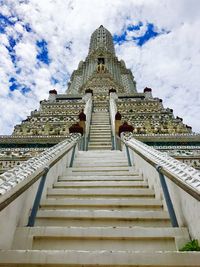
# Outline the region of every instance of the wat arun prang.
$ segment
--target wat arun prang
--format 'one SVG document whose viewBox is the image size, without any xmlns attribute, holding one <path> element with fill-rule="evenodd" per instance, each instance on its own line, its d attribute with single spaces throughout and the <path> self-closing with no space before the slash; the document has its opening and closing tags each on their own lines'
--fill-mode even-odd
<svg viewBox="0 0 200 267">
<path fill-rule="evenodd" d="M 67 88 L 65 94 L 60 94 L 55 90 L 50 90 L 48 100 L 42 100 L 38 110 L 32 111 L 30 115 L 20 124 L 15 126 L 12 135 L 0 137 L 0 169 L 1 173 L 40 153 L 47 148 L 65 139 L 69 132 L 69 128 L 74 124 L 79 123 L 79 115 L 82 109 L 84 110 L 88 97 L 92 95 L 93 105 L 94 112 L 105 110 L 109 112 L 109 108 L 110 92 L 115 92 L 116 96 L 116 110 L 120 116 L 120 124 L 126 122 L 133 127 L 133 135 L 134 137 L 159 150 L 166 152 L 170 155 L 196 168 L 200 168 L 200 135 L 193 133 L 191 127 L 184 124 L 182 118 L 174 117 L 173 110 L 169 108 L 165 108 L 161 99 L 153 97 L 151 88 L 146 87 L 142 93 L 137 91 L 134 77 L 130 69 L 127 69 L 124 61 L 117 58 L 114 47 L 113 40 L 111 33 L 101 25 L 99 28 L 94 31 L 91 37 L 88 55 L 84 61 L 79 62 L 78 69 L 73 72 Z"/>
</svg>

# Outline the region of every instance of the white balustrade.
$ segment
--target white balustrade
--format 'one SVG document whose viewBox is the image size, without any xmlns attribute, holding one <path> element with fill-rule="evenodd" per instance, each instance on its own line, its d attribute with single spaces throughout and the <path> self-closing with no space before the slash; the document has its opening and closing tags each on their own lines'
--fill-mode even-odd
<svg viewBox="0 0 200 267">
<path fill-rule="evenodd" d="M 167 184 L 169 191 L 176 215 L 178 220 L 179 226 L 187 226 L 189 230 L 190 234 L 192 238 L 200 239 L 200 171 L 193 168 L 171 157 L 165 153 L 159 151 L 139 141 L 134 138 L 132 133 L 126 133 L 122 135 L 124 143 L 128 146 L 133 165 L 144 178 L 144 179 L 148 180 L 149 186 L 155 189 L 156 198 L 163 198 L 163 194 L 160 183 L 160 179 L 158 171 L 157 172 L 156 167 L 161 166 L 161 173 L 165 176 Z M 164 200 L 164 205 L 166 209 L 166 203 Z"/>
<path fill-rule="evenodd" d="M 114 139 L 113 141 L 115 145 L 116 142 L 115 131 L 115 116 L 117 112 L 117 107 L 116 103 L 117 95 L 116 93 L 110 93 L 110 105 L 109 103 L 110 107 L 109 106 L 110 110 L 110 117 L 111 125 L 112 135 Z"/>
<path fill-rule="evenodd" d="M 85 97 L 86 103 L 84 110 L 84 112 L 86 115 L 86 125 L 85 134 L 86 138 L 88 137 L 89 133 L 90 125 L 91 121 L 92 105 L 92 95 L 91 93 L 87 93 L 84 97 Z"/>
<path fill-rule="evenodd" d="M 162 137 L 178 137 L 176 138 L 183 137 L 199 137 L 200 135 L 199 133 L 166 133 L 162 134 L 134 134 L 135 137 L 157 137 L 155 138 Z"/>
<path fill-rule="evenodd" d="M 197 170 L 169 156 L 165 153 L 159 151 L 133 138 L 130 138 L 130 136 L 124 135 L 125 140 L 127 140 L 126 143 L 131 147 L 135 149 L 149 159 L 156 163 L 155 164 L 159 165 L 168 172 L 177 177 L 175 178 L 178 179 L 186 185 L 191 189 L 194 191 L 199 193 L 199 199 L 200 197 L 200 171 Z"/>
<path fill-rule="evenodd" d="M 40 170 L 46 166 L 50 166 L 49 165 L 51 161 L 56 159 L 60 153 L 60 152 L 64 151 L 74 144 L 79 139 L 80 135 L 78 134 L 70 134 L 65 140 L 61 142 L 54 146 L 47 149 L 39 155 L 26 161 L 20 165 L 13 168 L 13 169 L 9 170 L 1 175 L 0 176 L 0 195 L 4 195 L 6 192 L 10 190 L 16 185 L 31 175 L 37 174 L 39 170 Z"/>
<path fill-rule="evenodd" d="M 3 230 L 0 236 L 0 249 L 10 249 L 12 244 L 16 228 L 17 227 L 27 225 L 29 216 L 31 212 L 38 187 L 40 183 L 41 177 L 45 174 L 46 168 L 50 168 L 46 176 L 46 181 L 43 190 L 42 199 L 46 196 L 47 190 L 57 180 L 58 176 L 63 175 L 66 169 L 70 164 L 73 149 L 74 145 L 81 139 L 81 134 L 70 134 L 65 140 L 52 147 L 47 149 L 38 156 L 30 159 L 18 166 L 0 175 L 0 224 Z"/>
</svg>

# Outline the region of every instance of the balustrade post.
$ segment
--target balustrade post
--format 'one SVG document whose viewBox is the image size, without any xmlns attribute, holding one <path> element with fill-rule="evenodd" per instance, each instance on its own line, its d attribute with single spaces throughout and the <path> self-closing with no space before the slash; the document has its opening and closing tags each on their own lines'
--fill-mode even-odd
<svg viewBox="0 0 200 267">
<path fill-rule="evenodd" d="M 72 167 L 73 166 L 73 162 L 74 160 L 76 147 L 77 143 L 76 143 L 73 148 L 73 149 L 72 153 L 69 167 Z"/>
<path fill-rule="evenodd" d="M 128 161 L 128 165 L 131 166 L 132 166 L 130 155 L 128 146 L 125 144 L 127 156 Z"/>
<path fill-rule="evenodd" d="M 33 227 L 35 223 L 35 220 L 40 203 L 40 202 L 42 195 L 46 179 L 47 174 L 49 170 L 49 167 L 45 167 L 44 170 L 45 172 L 42 177 L 39 184 L 37 192 L 35 198 L 34 202 L 28 222 L 27 227 Z"/>
<path fill-rule="evenodd" d="M 168 189 L 167 184 L 165 180 L 165 178 L 161 171 L 162 169 L 162 167 L 158 165 L 156 167 L 157 172 L 158 172 L 161 184 L 161 185 L 165 199 L 168 210 L 170 217 L 171 223 L 173 227 L 179 227 L 175 212 L 173 206 L 170 195 Z"/>
</svg>

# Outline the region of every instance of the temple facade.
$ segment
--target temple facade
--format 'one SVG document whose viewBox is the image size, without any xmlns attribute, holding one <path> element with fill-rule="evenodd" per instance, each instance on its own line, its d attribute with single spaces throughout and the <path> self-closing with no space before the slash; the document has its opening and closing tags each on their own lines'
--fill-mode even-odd
<svg viewBox="0 0 200 267">
<path fill-rule="evenodd" d="M 118 132 L 119 126 L 126 122 L 133 127 L 133 136 L 139 140 L 184 162 L 196 168 L 200 168 L 200 135 L 192 132 L 192 128 L 184 123 L 182 118 L 174 116 L 172 109 L 164 107 L 163 100 L 153 96 L 151 88 L 146 87 L 143 92 L 137 92 L 135 80 L 131 70 L 127 68 L 124 61 L 117 58 L 111 33 L 101 25 L 91 36 L 88 55 L 85 59 L 78 64 L 78 68 L 72 74 L 65 93 L 60 95 L 56 90 L 49 91 L 49 99 L 41 101 L 39 109 L 34 111 L 20 124 L 15 126 L 11 136 L 0 136 L 0 169 L 1 173 L 11 168 L 32 157 L 36 156 L 47 148 L 63 140 L 69 132 L 69 128 L 74 124 L 79 123 L 79 115 L 82 110 L 87 110 L 87 101 L 91 98 L 93 113 L 104 112 L 106 117 L 103 116 L 99 123 L 104 123 L 104 120 L 111 117 L 111 102 L 115 112 L 121 115 L 116 121 L 116 125 L 111 125 L 111 119 L 109 124 L 117 129 L 113 130 L 107 126 L 107 133 L 104 137 L 103 143 L 107 143 L 109 149 L 116 149 L 115 142 L 116 144 L 115 136 Z M 85 148 L 91 149 L 95 144 L 90 144 L 89 138 L 87 138 Z M 91 127 L 91 131 L 96 130 Z"/>
</svg>

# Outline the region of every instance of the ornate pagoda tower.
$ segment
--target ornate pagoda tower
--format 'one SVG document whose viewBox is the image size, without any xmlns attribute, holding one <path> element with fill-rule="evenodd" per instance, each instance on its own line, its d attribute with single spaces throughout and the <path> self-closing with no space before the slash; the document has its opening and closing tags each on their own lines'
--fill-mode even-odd
<svg viewBox="0 0 200 267">
<path fill-rule="evenodd" d="M 169 154 L 197 167 L 199 163 L 199 154 L 200 135 L 193 133 L 191 127 L 184 124 L 181 118 L 175 118 L 172 110 L 163 106 L 162 100 L 153 97 L 151 88 L 145 88 L 143 93 L 137 92 L 134 77 L 123 61 L 116 57 L 111 33 L 101 25 L 92 35 L 88 55 L 85 60 L 80 62 L 77 70 L 72 73 L 71 80 L 65 94 L 58 94 L 56 90 L 50 90 L 48 100 L 41 100 L 39 110 L 32 111 L 30 116 L 19 125 L 16 125 L 12 135 L 0 137 L 1 153 L 1 169 L 4 173 L 0 175 L 0 267 L 23 266 L 29 267 L 46 266 L 69 267 L 73 266 L 86 267 L 92 266 L 105 267 L 149 266 L 160 267 L 200 266 L 200 230 L 200 172 L 168 155 Z"/>
<path fill-rule="evenodd" d="M 0 141 L 0 170 L 2 172 L 21 163 L 20 162 L 37 155 L 47 148 L 63 140 L 69 132 L 70 127 L 74 124 L 79 123 L 79 115 L 83 109 L 86 114 L 89 106 L 88 101 L 92 101 L 92 119 L 90 125 L 86 131 L 84 149 L 98 149 L 102 148 L 111 149 L 116 149 L 116 141 L 115 134 L 118 134 L 120 126 L 126 122 L 133 127 L 133 136 L 141 141 L 176 158 L 197 168 L 200 166 L 200 136 L 192 132 L 191 127 L 184 124 L 182 118 L 174 117 L 173 110 L 163 106 L 162 100 L 152 96 L 152 88 L 145 88 L 143 93 L 137 92 L 135 80 L 131 70 L 127 69 L 124 61 L 117 58 L 115 51 L 111 33 L 101 25 L 99 28 L 94 31 L 91 37 L 88 54 L 85 60 L 79 62 L 78 69 L 73 72 L 65 94 L 58 94 L 56 90 L 49 91 L 49 99 L 41 101 L 39 110 L 32 111 L 30 115 L 20 125 L 16 125 L 11 136 L 1 136 Z M 118 114 L 115 119 L 116 112 Z"/>
</svg>

